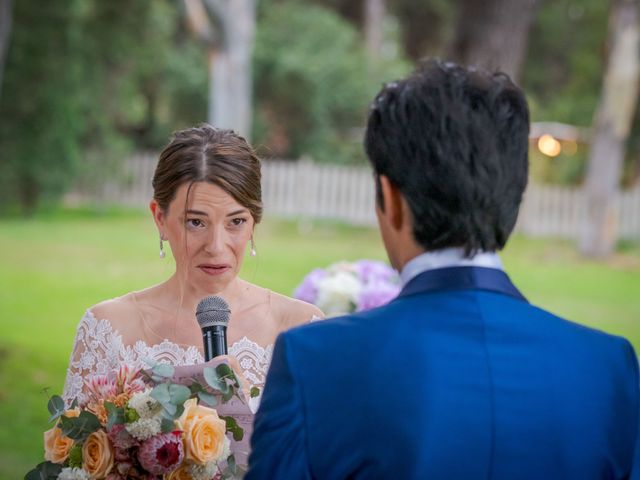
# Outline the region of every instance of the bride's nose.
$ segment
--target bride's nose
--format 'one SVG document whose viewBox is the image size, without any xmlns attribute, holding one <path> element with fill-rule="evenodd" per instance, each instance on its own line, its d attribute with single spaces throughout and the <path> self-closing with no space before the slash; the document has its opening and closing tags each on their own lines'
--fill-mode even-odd
<svg viewBox="0 0 640 480">
<path fill-rule="evenodd" d="M 222 228 L 211 228 L 208 234 L 204 248 L 206 252 L 212 255 L 218 254 L 224 250 L 225 240 L 226 242 L 225 230 Z"/>
</svg>

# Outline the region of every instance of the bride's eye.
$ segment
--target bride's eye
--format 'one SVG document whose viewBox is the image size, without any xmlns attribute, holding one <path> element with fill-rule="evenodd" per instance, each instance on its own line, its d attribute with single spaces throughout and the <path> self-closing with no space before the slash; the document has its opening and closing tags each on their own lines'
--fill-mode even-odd
<svg viewBox="0 0 640 480">
<path fill-rule="evenodd" d="M 186 222 L 188 227 L 195 228 L 199 228 L 205 225 L 204 224 L 202 221 L 202 220 L 195 218 L 191 219 L 187 219 L 187 221 Z"/>
<path fill-rule="evenodd" d="M 238 217 L 240 218 L 235 218 L 231 220 L 231 224 L 234 226 L 238 227 L 247 222 L 248 221 L 244 218 L 242 218 Z"/>
</svg>

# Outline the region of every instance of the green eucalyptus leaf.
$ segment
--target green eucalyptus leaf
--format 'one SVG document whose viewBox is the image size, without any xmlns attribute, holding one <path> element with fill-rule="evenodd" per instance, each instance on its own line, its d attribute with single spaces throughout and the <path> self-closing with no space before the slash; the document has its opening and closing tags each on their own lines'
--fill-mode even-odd
<svg viewBox="0 0 640 480">
<path fill-rule="evenodd" d="M 59 418 L 63 415 L 65 411 L 65 406 L 64 401 L 59 395 L 54 395 L 49 399 L 47 407 L 51 416 L 48 422 L 51 422 Z"/>
<path fill-rule="evenodd" d="M 98 418 L 93 413 L 86 411 L 82 411 L 78 417 L 70 418 L 64 416 L 60 417 L 60 425 L 63 435 L 77 442 L 82 442 L 92 433 L 100 429 L 102 426 Z"/>
<path fill-rule="evenodd" d="M 210 407 L 213 407 L 217 405 L 217 401 L 216 396 L 207 392 L 202 391 L 197 394 L 199 400 L 204 404 Z"/>
<path fill-rule="evenodd" d="M 114 404 L 109 402 L 104 402 L 104 406 L 108 414 L 107 429 L 110 430 L 114 425 L 119 424 L 125 424 L 125 409 L 122 407 L 118 407 Z"/>
<path fill-rule="evenodd" d="M 185 410 L 184 405 L 176 405 L 175 407 L 175 411 L 169 416 L 174 420 L 177 419 L 181 417 Z"/>
<path fill-rule="evenodd" d="M 169 384 L 159 384 L 151 391 L 150 396 L 164 406 L 166 404 L 170 402 Z"/>
<path fill-rule="evenodd" d="M 167 433 L 171 432 L 175 430 L 175 426 L 174 421 L 173 419 L 165 418 L 163 418 L 161 424 L 161 430 L 163 433 Z"/>
<path fill-rule="evenodd" d="M 57 479 L 62 470 L 63 467 L 64 466 L 47 461 L 39 464 L 32 470 L 25 475 L 25 480 L 53 480 Z"/>
<path fill-rule="evenodd" d="M 250 397 L 253 398 L 258 397 L 260 394 L 260 389 L 257 387 L 253 386 L 250 390 Z"/>
<path fill-rule="evenodd" d="M 223 392 L 222 397 L 222 402 L 225 403 L 229 402 L 233 397 L 235 394 L 235 393 L 234 389 L 230 388 L 227 388 L 227 390 Z"/>
<path fill-rule="evenodd" d="M 236 441 L 241 441 L 244 436 L 244 430 L 239 426 L 234 418 L 230 416 L 220 416 L 220 418 L 224 420 L 226 424 L 226 431 L 232 433 L 233 439 Z"/>
<path fill-rule="evenodd" d="M 233 371 L 229 365 L 224 363 L 219 365 L 215 368 L 215 369 L 218 374 L 219 377 L 223 378 L 227 378 L 227 377 L 231 378 L 231 376 L 235 376 L 234 372 Z"/>
<path fill-rule="evenodd" d="M 175 405 L 181 405 L 191 396 L 191 392 L 188 387 L 182 385 L 174 384 L 168 385 L 168 390 L 171 403 Z"/>
<path fill-rule="evenodd" d="M 197 396 L 198 393 L 205 391 L 204 387 L 199 383 L 197 382 L 193 382 L 189 387 L 191 394 L 191 396 Z"/>
<path fill-rule="evenodd" d="M 234 476 L 237 472 L 237 464 L 234 455 L 230 455 L 228 459 L 227 460 L 227 465 L 229 469 L 229 470 Z"/>
<path fill-rule="evenodd" d="M 165 378 L 171 378 L 174 374 L 175 370 L 173 366 L 169 364 L 163 363 L 158 363 L 152 367 L 152 371 L 155 376 Z"/>
<path fill-rule="evenodd" d="M 217 371 L 210 367 L 203 368 L 203 375 L 208 385 L 215 390 L 219 391 L 223 389 L 224 381 L 221 381 L 217 373 Z"/>
<path fill-rule="evenodd" d="M 175 418 L 177 411 L 177 406 L 171 403 L 167 403 L 163 405 L 165 412 L 169 415 L 171 419 Z"/>
</svg>

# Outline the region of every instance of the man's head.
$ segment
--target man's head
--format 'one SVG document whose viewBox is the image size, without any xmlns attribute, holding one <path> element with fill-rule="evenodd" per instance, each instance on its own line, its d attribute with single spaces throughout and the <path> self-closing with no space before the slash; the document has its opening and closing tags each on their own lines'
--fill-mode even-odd
<svg viewBox="0 0 640 480">
<path fill-rule="evenodd" d="M 417 253 L 449 247 L 463 247 L 469 257 L 479 251 L 494 251 L 503 248 L 515 224 L 524 189 L 527 185 L 529 114 L 524 95 L 505 74 L 488 72 L 437 61 L 428 61 L 409 77 L 386 85 L 379 93 L 371 106 L 365 138 L 365 149 L 376 175 L 377 211 L 384 241 L 394 267 L 400 268 Z"/>
</svg>

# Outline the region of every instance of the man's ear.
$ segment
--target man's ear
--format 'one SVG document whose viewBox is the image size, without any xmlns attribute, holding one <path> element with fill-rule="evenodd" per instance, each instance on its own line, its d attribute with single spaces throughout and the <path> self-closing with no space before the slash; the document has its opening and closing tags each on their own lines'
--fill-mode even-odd
<svg viewBox="0 0 640 480">
<path fill-rule="evenodd" d="M 384 175 L 380 175 L 379 179 L 384 209 L 383 215 L 386 216 L 391 227 L 396 230 L 401 230 L 405 222 L 407 221 L 406 214 L 403 203 L 403 198 L 398 188 Z"/>
<path fill-rule="evenodd" d="M 155 199 L 150 201 L 149 207 L 159 232 L 159 235 L 164 239 L 165 217 L 165 213 L 163 209 L 159 205 Z"/>
</svg>

